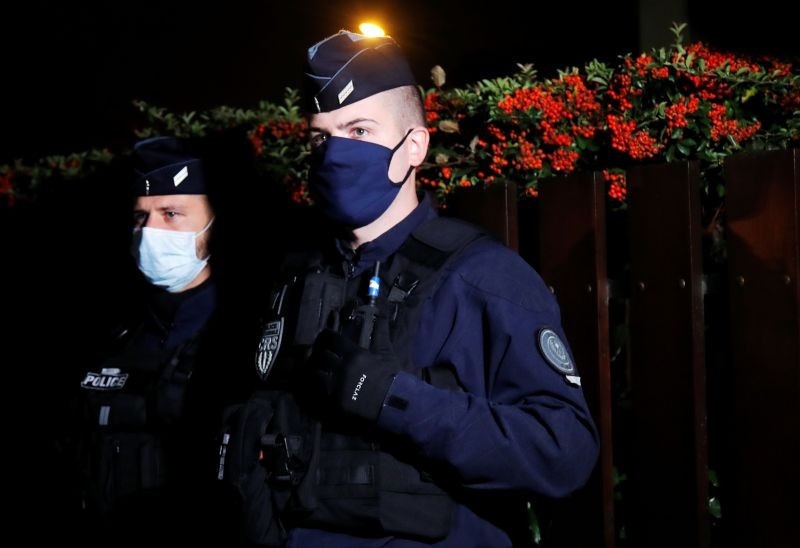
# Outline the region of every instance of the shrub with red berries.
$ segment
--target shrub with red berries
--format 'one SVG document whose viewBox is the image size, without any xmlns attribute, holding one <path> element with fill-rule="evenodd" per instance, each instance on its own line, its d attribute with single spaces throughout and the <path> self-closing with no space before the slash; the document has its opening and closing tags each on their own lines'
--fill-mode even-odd
<svg viewBox="0 0 800 548">
<path fill-rule="evenodd" d="M 700 160 L 706 192 L 721 196 L 724 191 L 718 170 L 726 156 L 747 149 L 783 148 L 800 144 L 800 71 L 790 64 L 771 58 L 747 59 L 714 51 L 700 42 L 684 47 L 681 42 L 682 25 L 672 28 L 677 40 L 671 48 L 654 50 L 637 56 L 623 55 L 614 66 L 593 60 L 582 69 L 573 68 L 559 73 L 556 78 L 538 79 L 530 65 L 520 65 L 520 72 L 510 77 L 486 80 L 462 89 L 443 90 L 443 71 L 439 70 L 438 84 L 425 92 L 425 103 L 431 134 L 431 146 L 434 152 L 420 171 L 419 181 L 445 195 L 467 180 L 472 185 L 491 184 L 498 180 L 515 181 L 527 196 L 536 196 L 540 179 L 588 170 L 602 170 L 611 199 L 622 203 L 626 198 L 624 168 L 637 163 Z"/>
<path fill-rule="evenodd" d="M 594 60 L 582 67 L 561 71 L 553 78 L 539 79 L 531 65 L 520 65 L 517 74 L 451 89 L 445 87 L 445 71 L 437 66 L 431 72 L 433 87 L 423 90 L 425 114 L 431 138 L 428 160 L 418 168 L 417 181 L 422 186 L 433 190 L 444 204 L 447 195 L 458 188 L 490 185 L 500 181 L 516 182 L 523 196 L 537 196 L 539 180 L 595 169 L 604 173 L 610 199 L 622 203 L 626 199 L 624 168 L 643 162 L 699 161 L 706 194 L 720 200 L 724 191 L 719 169 L 727 155 L 746 150 L 785 148 L 800 145 L 800 69 L 779 59 L 749 58 L 718 52 L 701 43 L 682 45 L 682 25 L 675 25 L 675 45 L 636 55 L 623 55 L 613 65 Z M 307 187 L 308 132 L 297 90 L 287 89 L 283 103 L 262 102 L 256 109 L 236 109 L 224 106 L 202 113 L 176 114 L 143 102 L 135 103 L 146 119 L 138 138 L 161 133 L 188 137 L 240 125 L 246 128 L 259 164 L 273 179 L 285 184 L 294 201 L 310 202 Z M 0 165 L 0 204 L 9 204 L 34 192 L 40 179 L 56 175 L 68 180 L 110 159 L 109 151 L 91 151 L 64 157 L 50 157 L 28 164 Z"/>
</svg>

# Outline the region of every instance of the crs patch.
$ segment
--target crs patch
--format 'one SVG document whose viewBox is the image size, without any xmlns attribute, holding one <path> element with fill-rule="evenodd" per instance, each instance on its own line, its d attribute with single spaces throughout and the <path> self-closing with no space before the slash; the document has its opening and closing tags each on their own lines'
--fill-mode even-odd
<svg viewBox="0 0 800 548">
<path fill-rule="evenodd" d="M 264 326 L 257 348 L 255 359 L 256 372 L 261 380 L 265 381 L 269 374 L 274 364 L 281 345 L 284 326 L 284 318 L 279 318 L 278 320 L 267 322 Z"/>
<path fill-rule="evenodd" d="M 577 386 L 581 386 L 581 379 L 565 345 L 555 331 L 549 328 L 542 328 L 537 335 L 537 342 L 538 348 L 545 360 L 545 362 L 560 374 L 564 375 L 566 381 Z"/>
<path fill-rule="evenodd" d="M 129 376 L 129 373 L 121 373 L 121 370 L 117 368 L 103 368 L 100 373 L 87 372 L 85 377 L 81 382 L 81 388 L 91 390 L 119 390 L 123 388 Z"/>
</svg>

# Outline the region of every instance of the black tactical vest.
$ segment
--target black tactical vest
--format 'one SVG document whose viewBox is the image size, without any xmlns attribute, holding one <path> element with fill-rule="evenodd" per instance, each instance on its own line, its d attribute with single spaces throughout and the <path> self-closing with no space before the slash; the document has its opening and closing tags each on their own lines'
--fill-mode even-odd
<svg viewBox="0 0 800 548">
<path fill-rule="evenodd" d="M 120 501 L 156 490 L 164 485 L 170 463 L 167 458 L 171 445 L 180 444 L 174 437 L 175 426 L 183 419 L 186 387 L 194 365 L 198 342 L 196 337 L 167 352 L 144 350 L 140 339 L 141 331 L 128 337 L 120 352 L 86 373 L 81 383 L 84 423 L 88 426 L 83 442 L 84 504 L 94 512 L 105 514 L 113 510 Z"/>
<path fill-rule="evenodd" d="M 406 451 L 398 440 L 388 438 L 373 428 L 366 432 L 364 424 L 330 422 L 292 394 L 294 364 L 306 358 L 311 345 L 323 328 L 334 328 L 375 353 L 388 352 L 407 356 L 408 371 L 436 386 L 459 390 L 455 373 L 443 367 L 414 368 L 410 354 L 423 303 L 435 292 L 445 265 L 484 233 L 473 225 L 446 218 L 434 218 L 420 225 L 380 271 L 381 291 L 373 310 L 366 304 L 366 286 L 371 273 L 349 280 L 314 258 L 304 263 L 301 274 L 293 277 L 272 298 L 274 316 L 267 324 L 273 332 L 278 324 L 294 337 L 292 347 L 285 344 L 270 371 L 265 390 L 256 394 L 267 428 L 262 440 L 262 455 L 275 518 L 280 521 L 279 531 L 294 527 L 315 527 L 362 536 L 393 535 L 432 541 L 447 535 L 454 503 L 446 491 L 447 477 Z M 274 539 L 258 538 L 266 528 L 261 523 L 248 532 L 253 540 L 263 542 Z M 260 361 L 264 370 L 264 349 L 269 347 L 262 338 Z M 298 310 L 295 317 L 284 314 L 284 310 Z"/>
</svg>

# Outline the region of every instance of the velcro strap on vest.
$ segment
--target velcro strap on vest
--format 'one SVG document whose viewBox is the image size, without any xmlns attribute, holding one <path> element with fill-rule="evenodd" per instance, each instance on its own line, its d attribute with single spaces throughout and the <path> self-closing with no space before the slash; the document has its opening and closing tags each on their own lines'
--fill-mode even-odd
<svg viewBox="0 0 800 548">
<path fill-rule="evenodd" d="M 413 261 L 435 269 L 443 265 L 446 259 L 480 236 L 485 235 L 485 231 L 478 226 L 456 219 L 444 217 L 436 217 L 422 224 L 412 233 L 412 237 L 398 250 Z"/>
<path fill-rule="evenodd" d="M 408 272 L 401 272 L 394 280 L 387 299 L 391 303 L 398 303 L 404 301 L 412 292 L 416 288 L 420 281 L 420 278 Z"/>
<path fill-rule="evenodd" d="M 410 269 L 397 274 L 394 280 L 392 289 L 388 298 L 389 302 L 399 302 L 405 299 L 421 281 L 429 278 L 446 264 L 448 260 L 470 243 L 486 235 L 484 230 L 477 226 L 451 218 L 437 217 L 427 221 L 418 227 L 397 252 L 410 262 Z"/>
<path fill-rule="evenodd" d="M 322 485 L 372 485 L 375 481 L 375 475 L 374 466 L 367 464 L 362 464 L 355 466 L 331 467 L 320 468 L 318 471 L 318 483 Z"/>
</svg>

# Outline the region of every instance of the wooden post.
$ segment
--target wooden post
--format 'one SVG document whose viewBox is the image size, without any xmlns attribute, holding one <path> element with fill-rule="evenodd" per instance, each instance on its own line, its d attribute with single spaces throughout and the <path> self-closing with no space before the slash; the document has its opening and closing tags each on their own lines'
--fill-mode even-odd
<svg viewBox="0 0 800 548">
<path fill-rule="evenodd" d="M 496 182 L 485 188 L 466 188 L 457 190 L 447 199 L 447 207 L 442 213 L 476 223 L 487 229 L 515 251 L 519 250 L 518 237 L 517 188 L 514 183 L 506 183 Z"/>
<path fill-rule="evenodd" d="M 727 229 L 731 331 L 732 419 L 729 449 L 730 476 L 722 476 L 722 520 L 729 537 L 727 546 L 780 548 L 797 545 L 800 534 L 797 499 L 800 492 L 798 465 L 800 459 L 800 287 L 798 283 L 800 255 L 799 221 L 800 209 L 800 151 L 796 149 L 728 159 L 724 170 L 727 187 Z"/>
<path fill-rule="evenodd" d="M 627 501 L 633 517 L 628 534 L 633 546 L 662 547 L 706 547 L 709 543 L 706 410 L 704 358 L 704 324 L 698 171 L 695 164 L 676 163 L 665 165 L 636 167 L 628 172 L 628 185 L 631 270 L 630 316 L 633 447 L 634 464 L 631 471 L 633 501 Z"/>
<path fill-rule="evenodd" d="M 587 173 L 543 181 L 540 185 L 540 225 L 539 238 L 540 260 L 539 272 L 556 296 L 562 312 L 562 323 L 582 379 L 583 390 L 600 434 L 601 450 L 598 465 L 588 485 L 571 500 L 567 519 L 556 518 L 557 528 L 551 541 L 557 547 L 587 546 L 610 548 L 614 546 L 613 480 L 609 343 L 608 285 L 606 269 L 605 183 L 599 174 Z"/>
</svg>

